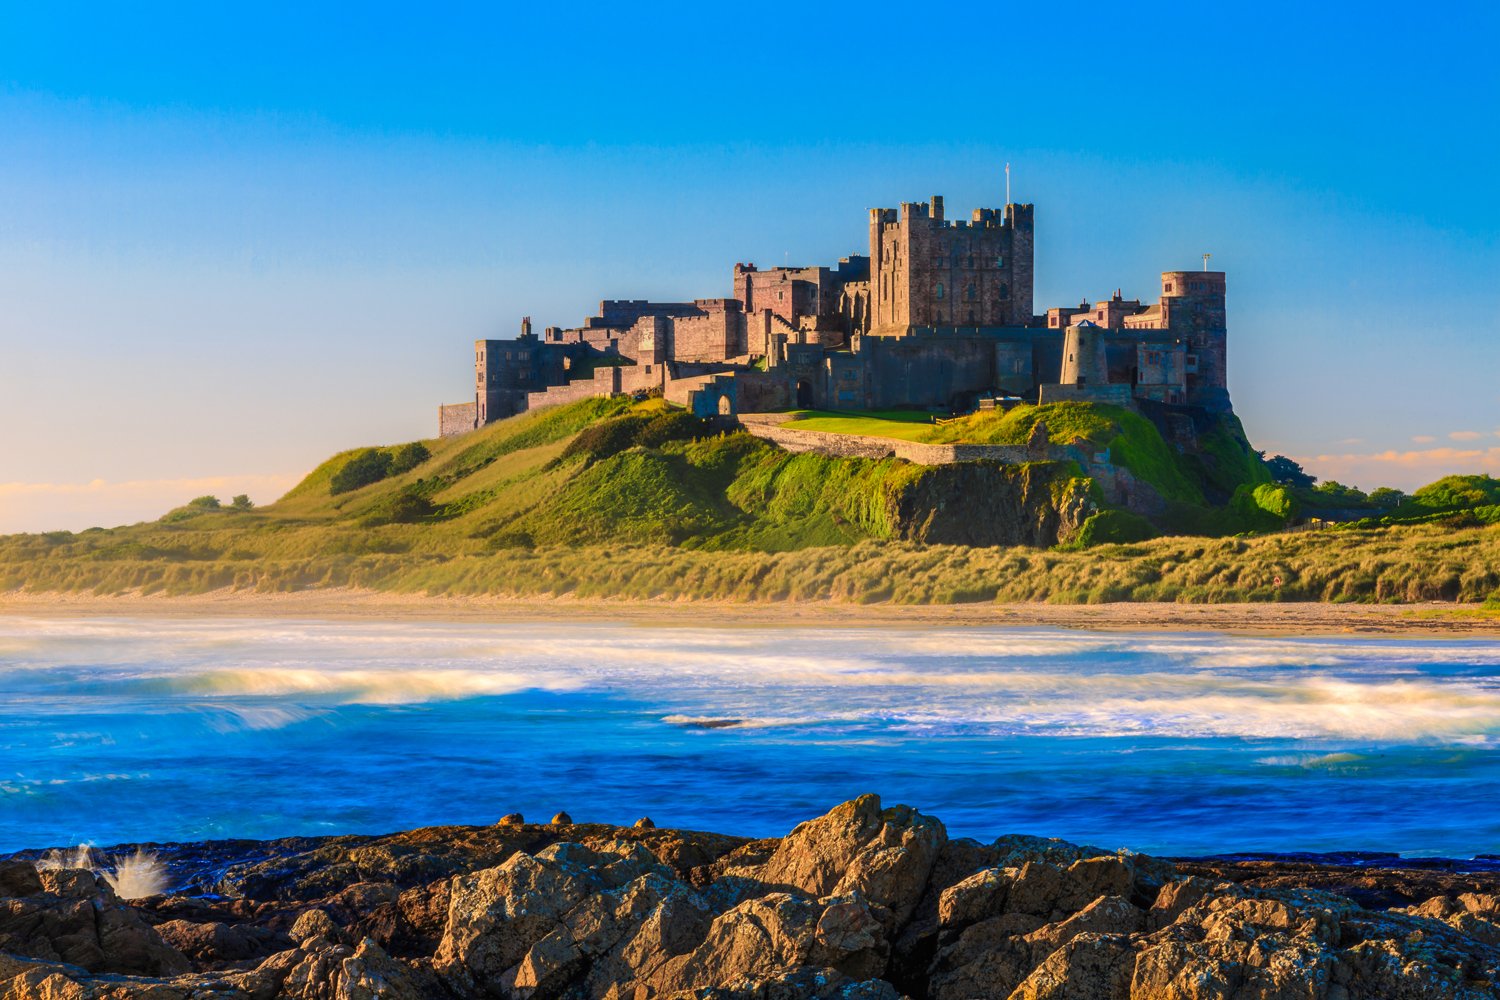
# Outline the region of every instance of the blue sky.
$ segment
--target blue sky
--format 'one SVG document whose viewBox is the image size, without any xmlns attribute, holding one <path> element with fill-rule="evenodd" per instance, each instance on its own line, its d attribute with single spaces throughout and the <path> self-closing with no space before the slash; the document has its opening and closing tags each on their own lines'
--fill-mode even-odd
<svg viewBox="0 0 1500 1000">
<path fill-rule="evenodd" d="M 727 295 L 734 261 L 823 263 L 865 248 L 866 209 L 944 193 L 951 213 L 1003 201 L 1003 163 L 1011 162 L 1015 197 L 1038 206 L 1037 307 L 1112 293 L 1152 297 L 1160 270 L 1197 266 L 1204 251 L 1229 274 L 1232 397 L 1254 443 L 1304 459 L 1314 473 L 1363 485 L 1414 486 L 1450 471 L 1500 471 L 1500 255 L 1498 7 L 1492 3 L 1307 7 L 1273 3 L 1154 7 L 1005 5 L 845 6 L 560 5 L 517 11 L 486 5 L 427 14 L 410 5 L 0 5 L 0 530 L 81 527 L 146 519 L 198 492 L 247 492 L 265 502 L 335 449 L 431 435 L 437 406 L 469 392 L 471 340 L 510 333 L 523 313 L 543 324 L 578 322 L 600 298 Z"/>
</svg>

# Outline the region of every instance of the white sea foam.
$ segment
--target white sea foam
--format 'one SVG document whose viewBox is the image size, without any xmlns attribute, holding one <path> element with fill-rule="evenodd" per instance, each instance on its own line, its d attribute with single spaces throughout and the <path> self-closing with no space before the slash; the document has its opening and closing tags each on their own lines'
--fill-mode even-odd
<svg viewBox="0 0 1500 1000">
<path fill-rule="evenodd" d="M 339 705 L 421 705 L 509 695 L 524 691 L 589 692 L 644 705 L 669 724 L 703 726 L 706 720 L 735 719 L 734 731 L 844 725 L 916 733 L 1048 733 L 1075 736 L 1153 735 L 1339 739 L 1497 745 L 1500 735 L 1500 642 L 1228 637 L 1153 632 L 1139 635 L 1039 629 L 769 629 L 653 628 L 614 625 L 283 622 L 122 618 L 24 621 L 0 661 L 0 691 L 8 676 L 26 698 L 26 685 L 45 685 L 54 674 L 75 703 L 134 700 L 154 712 L 193 711 L 219 731 L 276 729 L 316 719 Z"/>
</svg>

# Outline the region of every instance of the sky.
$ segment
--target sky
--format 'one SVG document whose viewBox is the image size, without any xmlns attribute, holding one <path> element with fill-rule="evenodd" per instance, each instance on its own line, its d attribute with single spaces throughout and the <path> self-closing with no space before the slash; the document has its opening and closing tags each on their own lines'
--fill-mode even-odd
<svg viewBox="0 0 1500 1000">
<path fill-rule="evenodd" d="M 514 334 L 522 314 L 542 325 L 577 325 L 603 299 L 727 296 L 734 262 L 824 264 L 867 249 L 867 210 L 943 194 L 951 215 L 1003 203 L 1007 161 L 1015 199 L 1037 205 L 1036 308 L 1110 295 L 1154 299 L 1161 270 L 1200 267 L 1203 252 L 1229 276 L 1230 393 L 1255 446 L 1295 457 L 1321 478 L 1410 489 L 1449 472 L 1500 472 L 1500 68 L 1490 48 L 1500 31 L 1500 5 L 1488 3 L 1162 6 L 1110 4 L 744 5 L 420 5 L 22 4 L 0 0 L 0 531 L 77 529 L 145 520 L 206 491 L 269 502 L 334 451 L 434 435 L 437 404 L 471 398 L 472 340 Z"/>
</svg>

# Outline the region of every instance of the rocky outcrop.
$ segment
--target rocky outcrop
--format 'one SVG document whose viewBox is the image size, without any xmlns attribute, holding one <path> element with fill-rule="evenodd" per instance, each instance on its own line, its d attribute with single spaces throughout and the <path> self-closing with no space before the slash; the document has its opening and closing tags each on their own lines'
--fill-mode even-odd
<svg viewBox="0 0 1500 1000">
<path fill-rule="evenodd" d="M 687 1000 L 791 1000 L 795 998 L 1091 1000 L 1352 1000 L 1384 998 L 1475 1000 L 1500 996 L 1500 875 L 1389 873 L 1405 904 L 1367 909 L 1330 886 L 1368 894 L 1381 872 L 1350 873 L 1325 866 L 1243 868 L 1239 863 L 1175 863 L 1030 837 L 951 841 L 937 819 L 865 795 L 801 825 L 779 840 L 755 841 L 681 831 L 560 823 L 528 827 L 517 818 L 486 828 L 441 828 L 383 837 L 159 848 L 183 892 L 124 904 L 89 871 L 38 871 L 27 861 L 0 862 L 0 1000 L 374 1000 Z"/>
<path fill-rule="evenodd" d="M 1074 464 L 1057 462 L 1005 465 L 988 462 L 963 462 L 922 468 L 887 497 L 886 517 L 898 538 L 929 544 L 1048 547 L 1072 538 L 1098 506 L 1090 490 L 1090 483 Z"/>
<path fill-rule="evenodd" d="M 135 910 L 120 901 L 107 882 L 90 871 L 58 869 L 39 871 L 28 862 L 0 862 L 0 951 L 79 967 L 90 972 L 150 975 L 167 975 L 189 970 L 188 959 L 161 938 Z"/>
</svg>

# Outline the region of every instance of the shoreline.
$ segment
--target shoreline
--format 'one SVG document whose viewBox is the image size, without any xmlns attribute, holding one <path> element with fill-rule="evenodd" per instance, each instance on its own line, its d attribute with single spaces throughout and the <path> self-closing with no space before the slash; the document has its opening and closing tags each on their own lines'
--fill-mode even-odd
<svg viewBox="0 0 1500 1000">
<path fill-rule="evenodd" d="M 1283 635 L 1376 634 L 1500 637 L 1500 612 L 1472 605 L 1437 602 L 1391 605 L 1303 603 L 1190 604 L 1169 603 L 892 605 L 821 602 L 628 601 L 490 596 L 415 595 L 352 589 L 325 589 L 275 593 L 228 589 L 187 596 L 129 594 L 114 596 L 67 592 L 0 592 L 0 615 L 200 615 L 348 619 L 388 619 L 517 622 L 592 621 L 663 626 L 869 626 L 1042 627 L 1121 631 L 1204 631 Z"/>
</svg>

